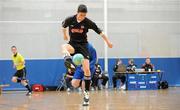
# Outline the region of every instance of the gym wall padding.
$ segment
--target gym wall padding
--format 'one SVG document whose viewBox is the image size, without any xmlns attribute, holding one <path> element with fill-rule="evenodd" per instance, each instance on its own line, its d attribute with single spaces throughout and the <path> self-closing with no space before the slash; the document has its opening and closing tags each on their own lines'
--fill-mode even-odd
<svg viewBox="0 0 180 110">
<path fill-rule="evenodd" d="M 37 60 L 26 60 L 27 76 L 27 77 L 30 81 L 31 84 L 37 84 L 35 83 L 42 84 L 48 86 L 57 86 L 59 83 L 59 79 L 63 78 L 62 77 L 62 74 L 66 71 L 64 66 L 63 59 L 44 59 L 39 60 L 35 59 Z M 180 58 L 151 58 L 152 62 L 155 66 L 155 69 L 159 69 L 163 71 L 164 71 L 163 79 L 168 81 L 170 86 L 180 86 L 180 73 L 179 69 L 180 65 Z M 0 60 L 0 84 L 10 84 L 10 87 L 6 88 L 3 89 L 6 90 L 21 90 L 25 88 L 19 84 L 16 84 L 11 82 L 11 78 L 15 71 L 12 67 L 12 63 L 11 60 Z M 109 71 L 108 73 L 110 78 L 109 83 L 109 87 L 112 87 L 112 75 L 114 74 L 112 69 L 115 63 L 116 58 L 111 58 L 109 59 L 108 70 Z M 144 62 L 145 58 L 134 58 L 135 62 L 138 66 L 139 69 Z M 104 69 L 104 61 L 103 59 L 99 59 L 99 63 L 100 63 L 103 69 Z M 123 62 L 127 65 L 128 59 L 129 58 L 122 58 Z"/>
</svg>

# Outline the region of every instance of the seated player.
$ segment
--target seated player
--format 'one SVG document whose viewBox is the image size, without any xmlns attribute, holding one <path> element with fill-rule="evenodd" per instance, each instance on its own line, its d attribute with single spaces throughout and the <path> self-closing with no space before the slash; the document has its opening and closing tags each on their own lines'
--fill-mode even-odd
<svg viewBox="0 0 180 110">
<path fill-rule="evenodd" d="M 146 71 L 153 71 L 154 70 L 154 66 L 151 62 L 150 58 L 148 56 L 145 61 L 145 64 L 142 65 L 142 68 Z"/>
<path fill-rule="evenodd" d="M 67 69 L 66 75 L 65 76 L 67 77 L 65 77 L 67 89 L 68 92 L 70 92 L 72 88 L 71 82 L 73 78 L 74 73 L 75 72 L 71 71 L 71 69 Z"/>
<path fill-rule="evenodd" d="M 99 90 L 103 88 L 104 90 L 105 88 L 105 86 L 108 80 L 109 80 L 108 76 L 105 75 L 102 71 L 100 64 L 96 63 L 95 66 L 95 73 L 93 74 L 92 81 L 92 86 L 94 90 L 95 88 L 95 91 L 98 87 Z M 102 79 L 102 84 L 101 82 L 102 86 L 100 85 L 99 87 L 98 83 L 99 79 Z"/>
<path fill-rule="evenodd" d="M 114 70 L 114 74 L 112 78 L 113 82 L 113 87 L 116 91 L 117 87 L 116 89 L 117 85 L 118 84 L 116 84 L 118 79 L 122 80 L 121 81 L 121 87 L 119 87 L 123 90 L 127 89 L 126 88 L 125 84 L 126 78 L 126 77 L 123 73 L 127 72 L 126 71 L 126 67 L 122 62 L 122 60 L 118 59 L 117 58 L 116 63 L 113 69 Z"/>
<path fill-rule="evenodd" d="M 135 64 L 133 59 L 129 59 L 127 68 L 126 68 L 128 72 L 132 72 L 136 70 L 135 69 L 137 68 L 137 65 Z"/>
<path fill-rule="evenodd" d="M 25 87 L 27 88 L 28 92 L 26 95 L 28 96 L 32 94 L 32 92 L 31 87 L 30 87 L 26 78 L 26 76 L 27 72 L 26 74 L 25 62 L 24 58 L 19 52 L 18 54 L 16 46 L 12 46 L 11 49 L 12 53 L 13 53 L 12 57 L 13 63 L 13 67 L 17 70 L 13 77 L 12 78 L 12 82 L 19 83 L 20 83 Z"/>
</svg>

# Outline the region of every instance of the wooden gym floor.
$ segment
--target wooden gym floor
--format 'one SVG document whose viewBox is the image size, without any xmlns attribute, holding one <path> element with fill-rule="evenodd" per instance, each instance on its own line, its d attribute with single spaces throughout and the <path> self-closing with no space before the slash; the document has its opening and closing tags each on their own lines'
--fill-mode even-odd
<svg viewBox="0 0 180 110">
<path fill-rule="evenodd" d="M 82 94 L 77 92 L 69 92 L 71 93 L 63 92 L 53 92 L 35 93 L 30 97 L 25 96 L 25 92 L 10 91 L 6 92 L 4 91 L 0 97 L 0 110 L 180 110 L 180 87 L 178 88 L 173 87 L 166 90 L 134 91 L 119 91 L 110 90 L 96 91 L 92 91 L 90 94 L 90 103 L 89 107 L 83 107 L 82 104 Z"/>
</svg>

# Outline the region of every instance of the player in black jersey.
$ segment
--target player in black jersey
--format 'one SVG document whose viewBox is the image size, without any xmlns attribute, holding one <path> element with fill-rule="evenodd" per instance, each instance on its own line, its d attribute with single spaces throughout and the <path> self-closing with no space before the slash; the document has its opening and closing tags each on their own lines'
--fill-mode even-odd
<svg viewBox="0 0 180 110">
<path fill-rule="evenodd" d="M 102 31 L 101 29 L 97 27 L 96 23 L 95 23 L 86 17 L 87 12 L 87 8 L 86 5 L 80 4 L 77 11 L 77 14 L 66 18 L 62 23 L 63 30 L 64 40 L 68 41 L 69 40 L 69 43 L 62 46 L 62 50 L 65 55 L 65 59 L 64 57 L 65 62 L 65 66 L 68 68 L 76 70 L 75 69 L 76 66 L 73 63 L 70 56 L 72 56 L 77 53 L 81 53 L 84 57 L 84 59 L 82 65 L 84 73 L 85 88 L 84 95 L 84 101 L 83 105 L 85 106 L 89 105 L 89 94 L 88 92 L 90 88 L 91 74 L 90 72 L 89 55 L 87 47 L 88 40 L 87 39 L 87 33 L 89 29 L 91 29 L 93 30 L 102 37 L 110 49 L 111 48 L 114 46 L 112 44 L 107 37 Z M 67 33 L 67 27 L 69 30 L 69 36 Z M 68 39 L 69 37 L 70 39 Z"/>
</svg>

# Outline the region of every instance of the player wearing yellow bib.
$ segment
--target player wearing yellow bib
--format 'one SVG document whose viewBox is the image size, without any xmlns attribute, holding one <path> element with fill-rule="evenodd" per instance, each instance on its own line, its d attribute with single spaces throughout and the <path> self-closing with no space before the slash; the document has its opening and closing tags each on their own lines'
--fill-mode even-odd
<svg viewBox="0 0 180 110">
<path fill-rule="evenodd" d="M 16 46 L 13 46 L 12 45 L 11 50 L 13 54 L 12 56 L 13 66 L 17 71 L 16 72 L 12 78 L 12 82 L 19 83 L 20 83 L 27 88 L 28 92 L 26 95 L 28 96 L 32 94 L 32 92 L 31 87 L 30 87 L 26 78 L 26 73 L 25 62 L 24 58 L 21 54 L 17 52 L 17 50 Z"/>
</svg>

